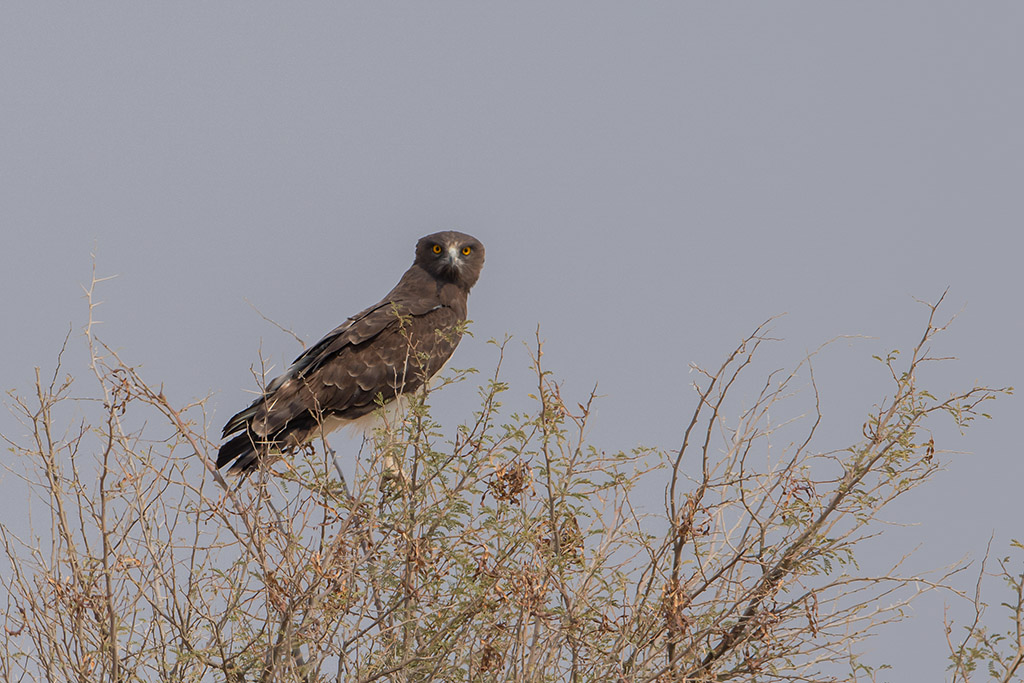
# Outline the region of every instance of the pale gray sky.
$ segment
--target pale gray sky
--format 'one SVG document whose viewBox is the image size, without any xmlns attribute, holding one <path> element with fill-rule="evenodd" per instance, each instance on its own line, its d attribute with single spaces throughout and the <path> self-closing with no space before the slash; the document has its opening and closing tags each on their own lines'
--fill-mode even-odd
<svg viewBox="0 0 1024 683">
<path fill-rule="evenodd" d="M 85 322 L 81 290 L 95 249 L 99 274 L 120 276 L 103 287 L 103 336 L 179 402 L 211 393 L 217 424 L 245 403 L 259 347 L 282 363 L 297 354 L 295 343 L 260 319 L 245 299 L 311 341 L 387 291 L 409 264 L 417 237 L 451 227 L 476 235 L 487 246 L 487 265 L 469 303 L 476 337 L 464 341 L 452 364 L 488 368 L 494 359 L 488 337 L 530 338 L 539 323 L 550 367 L 580 397 L 596 382 L 603 398 L 591 436 L 601 447 L 676 446 L 693 397 L 687 363 L 717 364 L 739 339 L 767 317 L 786 311 L 768 367 L 791 362 L 835 334 L 862 334 L 879 338 L 839 345 L 818 362 L 826 413 L 825 444 L 838 448 L 855 439 L 868 408 L 888 387 L 871 354 L 916 342 L 926 313 L 911 297 L 934 300 L 949 286 L 950 313 L 967 306 L 939 350 L 963 361 L 935 371 L 939 389 L 965 383 L 1022 384 L 1021 232 L 1024 215 L 1024 3 L 931 1 L 856 3 L 301 3 L 78 4 L 6 3 L 0 11 L 0 199 L 3 389 L 28 386 L 35 364 L 50 368 L 68 326 Z M 1020 530 L 1020 397 L 993 405 L 995 420 L 944 446 L 970 450 L 928 487 L 901 501 L 897 517 L 919 524 L 872 546 L 882 559 L 921 543 L 917 567 L 939 566 L 982 551 L 991 532 L 1001 548 Z M 916 618 L 873 645 L 872 658 L 897 664 L 891 680 L 942 680 L 942 599 L 920 602 Z M 530 390 L 524 352 L 508 366 L 514 393 Z M 472 391 L 456 392 L 440 412 L 455 421 L 472 403 Z M 16 429 L 4 413 L 0 430 Z"/>
</svg>

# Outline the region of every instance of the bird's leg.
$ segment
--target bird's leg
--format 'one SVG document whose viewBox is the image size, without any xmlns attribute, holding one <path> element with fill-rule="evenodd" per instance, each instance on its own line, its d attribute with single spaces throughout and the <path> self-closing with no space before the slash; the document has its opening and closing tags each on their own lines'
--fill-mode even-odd
<svg viewBox="0 0 1024 683">
<path fill-rule="evenodd" d="M 394 431 L 389 428 L 386 433 L 387 442 L 383 446 L 382 469 L 379 487 L 384 495 L 380 501 L 381 506 L 399 496 L 408 487 L 409 479 L 401 461 L 393 455 L 392 447 L 395 441 Z"/>
<path fill-rule="evenodd" d="M 337 473 L 341 484 L 347 498 L 352 499 L 352 495 L 350 491 L 335 450 L 331 448 L 327 440 L 326 435 L 322 436 L 325 453 L 329 455 Z"/>
</svg>

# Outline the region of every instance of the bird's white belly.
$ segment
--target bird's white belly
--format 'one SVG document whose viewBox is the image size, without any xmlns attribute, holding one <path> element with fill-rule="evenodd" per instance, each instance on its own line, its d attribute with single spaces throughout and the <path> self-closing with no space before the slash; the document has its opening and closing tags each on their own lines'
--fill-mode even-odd
<svg viewBox="0 0 1024 683">
<path fill-rule="evenodd" d="M 361 417 L 352 420 L 329 416 L 325 417 L 323 427 L 327 434 L 344 427 L 350 438 L 365 438 L 373 435 L 374 428 L 387 426 L 393 428 L 400 425 L 407 408 L 407 398 L 401 394 L 397 398 Z"/>
</svg>

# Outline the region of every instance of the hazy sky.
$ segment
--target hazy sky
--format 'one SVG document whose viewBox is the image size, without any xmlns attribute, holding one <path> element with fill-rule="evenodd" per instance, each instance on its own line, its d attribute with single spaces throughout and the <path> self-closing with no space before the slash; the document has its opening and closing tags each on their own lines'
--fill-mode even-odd
<svg viewBox="0 0 1024 683">
<path fill-rule="evenodd" d="M 876 338 L 839 344 L 818 362 L 826 419 L 822 447 L 841 447 L 856 439 L 868 409 L 889 387 L 872 354 L 917 342 L 927 312 L 912 297 L 934 300 L 949 286 L 949 313 L 964 310 L 937 350 L 962 361 L 933 371 L 939 390 L 978 383 L 1023 385 L 1021 279 L 1024 205 L 1024 3 L 931 1 L 842 3 L 198 3 L 5 3 L 0 10 L 0 249 L 2 388 L 29 386 L 35 365 L 51 368 L 65 333 L 86 320 L 80 285 L 89 281 L 92 251 L 100 274 L 119 276 L 103 286 L 102 336 L 179 403 L 208 394 L 218 424 L 246 403 L 259 348 L 282 364 L 298 353 L 296 342 L 263 321 L 246 301 L 311 341 L 385 293 L 409 264 L 417 237 L 452 227 L 476 235 L 487 247 L 487 265 L 469 303 L 475 337 L 463 340 L 452 365 L 491 368 L 490 336 L 529 340 L 539 324 L 547 360 L 569 396 L 582 396 L 597 382 L 602 395 L 592 436 L 600 447 L 678 446 L 684 414 L 695 404 L 687 364 L 717 365 L 737 341 L 767 317 L 787 311 L 763 370 L 794 362 L 825 339 L 848 333 Z M 1021 536 L 1020 396 L 992 405 L 993 420 L 939 447 L 967 450 L 934 483 L 903 500 L 893 517 L 916 525 L 870 547 L 884 560 L 920 543 L 916 567 L 937 567 L 982 550 L 993 532 L 996 549 Z M 917 606 L 917 618 L 872 645 L 872 659 L 898 665 L 890 680 L 942 680 L 942 598 L 935 595 Z M 506 373 L 520 397 L 529 391 L 526 354 L 517 346 Z M 454 423 L 473 405 L 471 387 L 437 408 Z M 0 431 L 18 433 L 5 412 Z"/>
</svg>

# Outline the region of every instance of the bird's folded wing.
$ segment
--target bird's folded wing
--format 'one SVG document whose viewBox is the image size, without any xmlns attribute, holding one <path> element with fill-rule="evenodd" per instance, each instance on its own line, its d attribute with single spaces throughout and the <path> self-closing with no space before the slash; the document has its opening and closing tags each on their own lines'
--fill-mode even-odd
<svg viewBox="0 0 1024 683">
<path fill-rule="evenodd" d="M 317 420 L 332 416 L 346 420 L 357 419 L 402 393 L 416 390 L 444 365 L 458 342 L 458 335 L 444 334 L 457 323 L 455 312 L 443 307 L 438 307 L 422 315 L 408 316 L 407 321 L 400 324 L 392 312 L 392 321 L 362 343 L 351 343 L 349 332 L 342 332 L 316 353 L 310 365 L 282 382 L 257 405 L 251 415 L 250 428 L 261 436 L 273 435 L 304 416 Z"/>
</svg>

